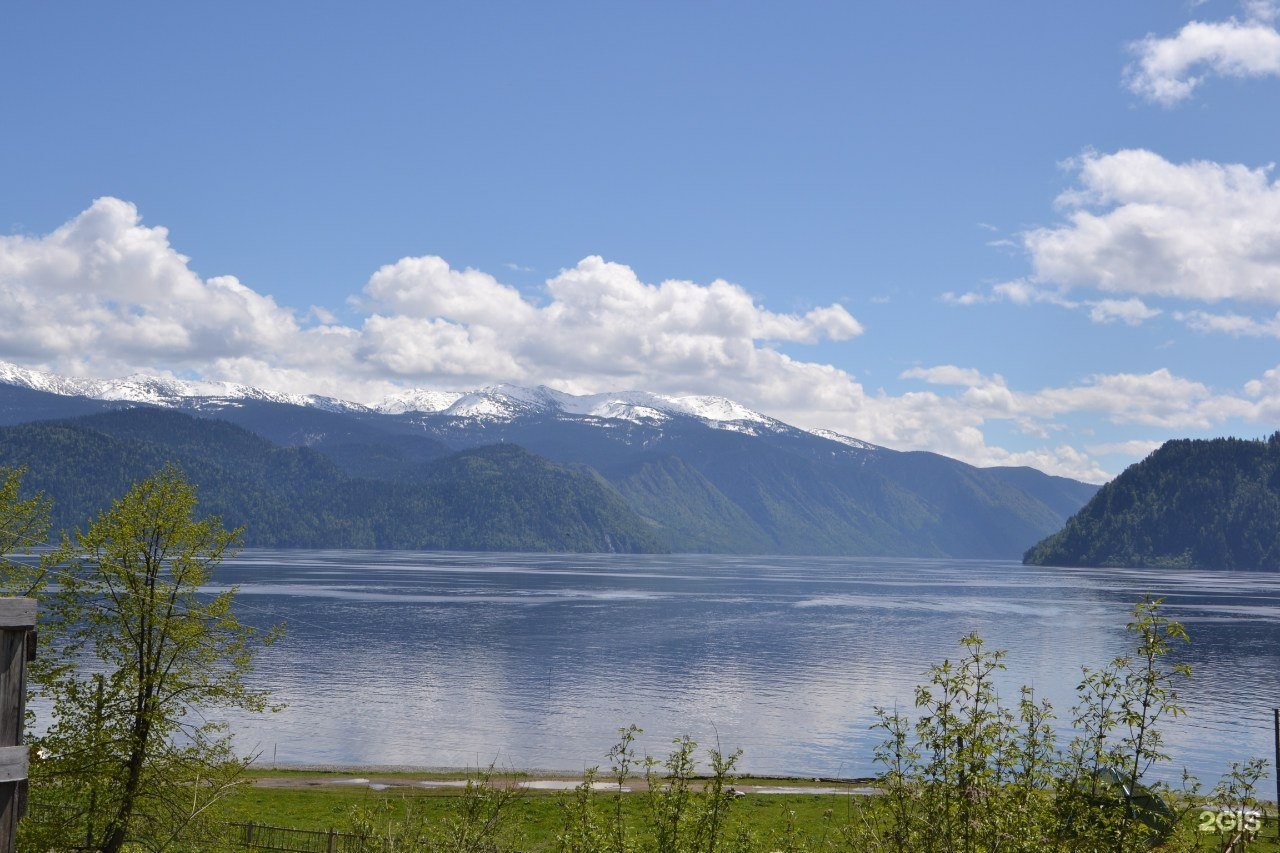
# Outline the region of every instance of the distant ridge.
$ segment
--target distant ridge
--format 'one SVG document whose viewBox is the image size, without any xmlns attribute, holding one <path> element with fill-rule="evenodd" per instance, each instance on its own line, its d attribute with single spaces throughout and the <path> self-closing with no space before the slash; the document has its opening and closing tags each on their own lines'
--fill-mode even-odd
<svg viewBox="0 0 1280 853">
<path fill-rule="evenodd" d="M 64 422 L 58 429 L 76 431 L 78 448 L 59 451 L 67 463 L 119 440 L 134 411 L 162 410 L 239 425 L 303 466 L 310 473 L 287 495 L 268 482 L 265 500 L 279 521 L 269 541 L 301 547 L 334 541 L 342 530 L 367 547 L 465 547 L 417 531 L 407 516 L 381 508 L 397 519 L 391 527 L 360 529 L 361 503 L 342 507 L 326 496 L 363 494 L 371 507 L 429 481 L 461 507 L 466 496 L 425 469 L 466 452 L 496 445 L 521 447 L 528 457 L 498 454 L 482 465 L 447 468 L 459 475 L 507 470 L 511 483 L 539 481 L 554 491 L 572 471 L 574 500 L 551 501 L 563 516 L 531 514 L 495 492 L 493 505 L 507 508 L 485 522 L 503 535 L 469 530 L 466 548 L 491 548 L 523 540 L 528 548 L 671 550 L 689 552 L 1015 558 L 1059 526 L 1095 492 L 1097 487 L 1025 468 L 978 468 L 933 453 L 894 451 L 829 431 L 804 431 L 722 397 L 662 395 L 641 391 L 575 395 L 544 387 L 497 385 L 470 391 L 405 391 L 370 406 L 316 395 L 283 395 L 228 383 L 191 382 L 170 377 L 136 376 L 111 381 L 70 379 L 0 363 L 0 426 L 116 412 L 115 418 Z M 52 494 L 76 491 L 75 477 L 106 481 L 90 466 L 71 471 L 56 464 L 45 479 Z M 162 459 L 173 441 L 158 427 L 145 436 L 136 457 Z M 211 490 L 247 476 L 230 465 L 207 473 Z M 25 454 L 42 455 L 38 442 L 0 457 L 0 464 L 29 464 Z M 221 449 L 183 447 L 195 464 L 208 466 Z M 451 507 L 435 502 L 428 516 L 464 521 Z M 507 521 L 523 518 L 538 534 L 526 540 Z M 597 518 L 583 508 L 587 494 L 609 511 Z M 108 453 L 100 464 L 117 473 L 121 466 Z M 192 431 L 174 421 L 158 421 L 185 435 Z M 528 487 L 524 500 L 535 500 L 542 487 Z M 224 511 L 236 511 L 232 489 Z M 265 456 L 243 464 L 266 466 Z M 244 500 L 258 493 L 244 485 Z M 564 531 L 579 531 L 567 539 L 556 539 Z"/>
</svg>

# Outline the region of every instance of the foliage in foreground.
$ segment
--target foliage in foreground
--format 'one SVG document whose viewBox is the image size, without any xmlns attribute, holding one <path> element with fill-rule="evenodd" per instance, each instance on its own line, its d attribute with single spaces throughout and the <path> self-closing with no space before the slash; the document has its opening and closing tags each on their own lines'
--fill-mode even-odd
<svg viewBox="0 0 1280 853">
<path fill-rule="evenodd" d="M 164 850 L 211 831 L 211 807 L 239 782 L 250 759 L 237 757 L 222 726 L 207 720 L 202 712 L 215 708 L 265 709 L 266 692 L 250 690 L 245 683 L 256 648 L 274 638 L 240 624 L 231 610 L 234 589 L 213 595 L 200 594 L 218 563 L 237 543 L 238 531 L 226 531 L 217 518 L 195 519 L 196 493 L 177 470 L 169 466 L 136 486 L 35 568 L 8 564 L 4 585 L 40 598 L 42 651 L 29 671 L 34 694 L 48 700 L 53 712 L 46 732 L 30 740 L 37 758 L 30 767 L 30 817 L 21 823 L 22 850 Z"/>
</svg>

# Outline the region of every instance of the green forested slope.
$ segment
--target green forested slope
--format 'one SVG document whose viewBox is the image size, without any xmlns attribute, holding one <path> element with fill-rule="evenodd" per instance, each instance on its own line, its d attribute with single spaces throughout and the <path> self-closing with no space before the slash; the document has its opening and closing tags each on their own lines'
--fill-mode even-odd
<svg viewBox="0 0 1280 853">
<path fill-rule="evenodd" d="M 777 544 L 745 512 L 690 465 L 676 455 L 649 453 L 608 469 L 605 473 L 631 506 L 644 517 L 655 520 L 656 528 L 665 546 L 675 551 L 718 553 L 771 553 L 778 550 Z"/>
<path fill-rule="evenodd" d="M 0 428 L 0 467 L 26 467 L 25 486 L 53 498 L 55 530 L 80 527 L 135 484 L 171 461 L 179 466 L 198 490 L 202 511 L 219 514 L 228 527 L 245 527 L 245 545 L 261 547 L 342 547 L 455 549 L 459 550 L 652 551 L 661 547 L 651 528 L 595 473 L 556 465 L 514 446 L 480 448 L 428 462 L 394 483 L 350 477 L 324 456 L 305 447 L 282 448 L 233 424 L 154 409 L 140 408 L 57 422 L 40 422 Z"/>
<path fill-rule="evenodd" d="M 458 453 L 426 464 L 414 478 L 397 484 L 397 491 L 407 503 L 411 516 L 432 519 L 432 527 L 419 527 L 420 537 L 406 547 L 472 550 L 619 552 L 649 552 L 662 550 L 651 526 L 642 521 L 617 492 L 593 470 L 556 465 L 515 445 L 492 445 Z"/>
<path fill-rule="evenodd" d="M 1024 562 L 1037 565 L 1158 567 L 1165 566 L 1229 569 L 1280 568 L 1280 432 L 1265 441 L 1228 438 L 1170 441 L 1103 487 L 1059 532 L 1043 540 L 1025 553 Z"/>
</svg>

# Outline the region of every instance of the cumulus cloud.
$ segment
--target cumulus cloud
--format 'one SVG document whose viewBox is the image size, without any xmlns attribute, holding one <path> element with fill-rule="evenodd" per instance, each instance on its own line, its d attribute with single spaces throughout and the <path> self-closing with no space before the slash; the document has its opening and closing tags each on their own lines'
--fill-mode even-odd
<svg viewBox="0 0 1280 853">
<path fill-rule="evenodd" d="M 170 248 L 166 228 L 142 226 L 135 206 L 106 197 L 52 233 L 38 238 L 19 236 L 0 237 L 0 296 L 7 308 L 0 316 L 0 347 L 12 353 L 49 358 L 76 357 L 99 351 L 125 360 L 158 357 L 200 361 L 248 353 L 265 346 L 278 346 L 299 331 L 293 311 L 278 306 L 271 297 L 258 294 L 230 275 L 202 279 L 188 268 L 188 258 Z"/>
<path fill-rule="evenodd" d="M 538 304 L 487 274 L 474 270 L 456 271 L 438 257 L 407 258 L 374 273 L 357 304 L 375 311 L 364 322 L 358 356 L 409 381 L 437 382 L 443 377 L 495 377 L 518 382 L 556 382 L 559 386 L 600 392 L 621 385 L 664 386 L 706 393 L 715 382 L 753 383 L 758 392 L 777 394 L 814 366 L 790 360 L 771 346 L 778 342 L 813 343 L 823 339 L 846 340 L 864 332 L 857 320 L 839 305 L 817 307 L 802 315 L 769 312 L 740 286 L 720 280 L 704 285 L 678 279 L 651 285 L 640 280 L 630 267 L 591 255 L 546 282 L 544 304 Z"/>
<path fill-rule="evenodd" d="M 480 323 L 492 328 L 517 328 L 535 322 L 536 308 L 527 303 L 516 288 L 501 284 L 493 276 L 474 269 L 454 271 L 443 258 L 431 256 L 406 258 L 382 267 L 371 278 L 365 287 L 366 305 L 396 314 L 419 318 L 443 317 L 458 323 Z M 354 299 L 352 303 L 359 307 L 362 300 Z"/>
<path fill-rule="evenodd" d="M 591 256 L 547 281 L 543 292 L 532 298 L 483 271 L 453 269 L 442 257 L 407 257 L 376 270 L 349 306 L 363 315 L 356 325 L 340 325 L 333 313 L 317 305 L 297 313 L 229 276 L 200 277 L 171 245 L 165 228 L 145 225 L 133 204 L 106 197 L 49 235 L 0 237 L 0 296 L 8 309 L 0 318 L 0 354 L 73 374 L 110 376 L 133 370 L 180 371 L 283 391 L 323 393 L 368 401 L 405 385 L 472 387 L 499 381 L 553 384 L 582 392 L 635 386 L 683 393 L 740 392 L 784 406 L 834 405 L 857 384 L 832 392 L 832 380 L 848 379 L 830 367 L 789 358 L 776 345 L 848 339 L 863 333 L 861 324 L 836 303 L 795 314 L 768 311 L 740 286 L 720 280 L 704 285 L 689 281 L 642 282 L 629 267 Z"/>
<path fill-rule="evenodd" d="M 1271 167 L 1257 168 L 1200 161 L 1175 164 L 1147 150 L 1124 150 L 1111 154 L 1087 153 L 1072 164 L 1078 173 L 1079 186 L 1058 198 L 1068 212 L 1066 224 L 1032 230 L 1023 236 L 1038 281 L 1065 287 L 1085 286 L 1108 292 L 1214 302 L 1225 299 L 1280 303 L 1280 185 L 1270 179 Z"/>
<path fill-rule="evenodd" d="M 439 257 L 405 258 L 377 269 L 348 305 L 358 319 L 345 325 L 323 306 L 294 311 L 230 276 L 200 277 L 170 244 L 165 228 L 144 225 L 134 206 L 108 197 L 46 236 L 0 236 L 0 357 L 75 375 L 109 377 L 135 372 L 170 373 L 297 393 L 316 393 L 369 402 L 406 387 L 468 389 L 503 381 L 548 385 L 576 393 L 631 389 L 723 395 L 801 427 L 831 429 L 894 448 L 934 450 L 978 465 L 1031 465 L 1053 473 L 1099 482 L 1109 475 L 1089 452 L 1049 438 L 1063 429 L 1062 419 L 1084 412 L 1117 423 L 1178 430 L 1222 423 L 1226 416 L 1258 421 L 1280 415 L 1280 382 L 1269 372 L 1236 397 L 1166 372 L 1096 376 L 1060 389 L 1016 390 L 1001 376 L 958 365 L 919 366 L 902 374 L 923 388 L 896 395 L 867 390 L 845 370 L 782 351 L 783 346 L 850 340 L 864 333 L 861 324 L 839 303 L 793 313 L 771 312 L 741 286 L 721 280 L 644 282 L 628 266 L 591 255 L 527 293 L 477 269 L 455 269 Z M 1029 280 L 998 285 L 991 298 L 1075 304 L 1051 286 Z M 1144 319 L 1154 310 L 1137 298 L 1078 302 L 1114 320 Z M 1013 452 L 988 442 L 991 424 L 1009 424 L 1041 446 Z"/>
<path fill-rule="evenodd" d="M 1234 18 L 1221 22 L 1190 22 L 1171 38 L 1151 35 L 1129 45 L 1136 58 L 1126 70 L 1126 84 L 1131 91 L 1148 100 L 1169 107 L 1187 100 L 1210 75 L 1238 78 L 1280 76 L 1280 34 L 1273 25 L 1277 8 L 1272 2 L 1256 2 L 1245 3 L 1246 15 L 1242 21 Z"/>
<path fill-rule="evenodd" d="M 1254 167 L 1201 161 L 1174 163 L 1149 150 L 1133 149 L 1107 154 L 1088 152 L 1066 164 L 1077 176 L 1076 185 L 1056 198 L 1066 217 L 1064 222 L 1027 231 L 1020 236 L 1032 266 L 1032 274 L 979 291 L 942 294 L 942 301 L 959 307 L 1002 302 L 1022 306 L 1045 304 L 1086 312 L 1092 322 L 1140 325 L 1166 312 L 1153 301 L 1280 304 L 1280 182 L 1272 178 L 1273 166 Z M 1218 312 L 1175 310 L 1170 316 L 1197 331 L 1249 336 L 1280 336 L 1276 317 L 1254 318 L 1238 311 Z"/>
</svg>

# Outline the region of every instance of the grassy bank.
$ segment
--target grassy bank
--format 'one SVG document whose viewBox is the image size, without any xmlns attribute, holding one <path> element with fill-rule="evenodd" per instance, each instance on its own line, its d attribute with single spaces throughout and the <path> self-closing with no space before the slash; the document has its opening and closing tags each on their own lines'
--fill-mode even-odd
<svg viewBox="0 0 1280 853">
<path fill-rule="evenodd" d="M 252 784 L 241 789 L 228 804 L 228 821 L 311 830 L 349 832 L 371 819 L 380 834 L 397 835 L 408 823 L 442 825 L 456 820 L 466 807 L 465 773 L 320 772 L 301 770 L 265 770 L 252 772 Z M 882 824 L 888 804 L 880 796 L 870 796 L 864 783 L 843 784 L 744 777 L 734 781 L 734 788 L 747 793 L 731 800 L 725 814 L 724 837 L 743 841 L 725 849 L 792 852 L 876 849 L 858 846 L 851 838 L 864 835 L 869 823 Z M 577 813 L 576 792 L 520 788 L 521 783 L 552 781 L 554 777 L 510 773 L 493 775 L 488 782 L 494 789 L 510 792 L 499 817 L 504 848 L 532 852 L 565 850 L 561 835 Z M 620 802 L 624 821 L 638 839 L 644 837 L 651 814 L 642 776 L 627 780 L 632 791 L 622 795 Z M 1166 849 L 1222 851 L 1229 834 L 1199 831 L 1200 811 L 1191 807 L 1182 818 L 1184 842 Z M 1280 853 L 1275 823 L 1268 818 L 1258 838 L 1241 849 L 1261 853 Z M 594 794 L 599 803 L 612 803 L 613 793 L 603 789 Z M 796 788 L 790 793 L 762 793 L 757 788 Z M 560 779 L 568 785 L 580 780 Z M 843 792 L 829 793 L 834 786 Z"/>
<path fill-rule="evenodd" d="M 228 802 L 225 813 L 228 821 L 315 830 L 350 831 L 360 814 L 387 814 L 394 825 L 397 813 L 409 811 L 432 822 L 444 821 L 458 808 L 465 795 L 459 785 L 469 778 L 467 773 L 423 773 L 367 771 L 320 772 L 305 770 L 261 770 L 250 773 L 251 784 L 242 788 Z M 832 821 L 852 816 L 854 795 L 827 793 L 835 786 L 852 792 L 867 790 L 863 782 L 838 785 L 803 779 L 782 780 L 775 777 L 740 777 L 733 785 L 746 794 L 735 800 L 732 810 L 743 825 L 766 836 L 783 835 L 790 821 L 814 831 L 821 830 L 825 812 L 832 811 Z M 516 772 L 491 776 L 490 785 L 515 791 L 503 820 L 535 850 L 553 850 L 556 832 L 564 821 L 573 795 L 572 790 L 545 790 L 520 788 L 521 784 L 555 781 L 570 785 L 582 780 Z M 624 801 L 628 816 L 638 823 L 643 802 L 644 777 L 629 778 Z M 801 790 L 809 788 L 823 793 L 756 793 L 754 789 L 783 787 Z M 610 797 L 610 791 L 600 790 L 597 797 Z"/>
</svg>

